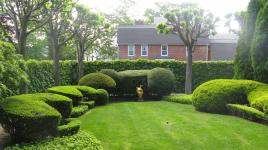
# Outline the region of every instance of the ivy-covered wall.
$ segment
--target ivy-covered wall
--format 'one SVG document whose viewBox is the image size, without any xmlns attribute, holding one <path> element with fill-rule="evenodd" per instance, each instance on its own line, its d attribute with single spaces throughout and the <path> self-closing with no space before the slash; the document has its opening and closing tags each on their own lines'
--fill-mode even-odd
<svg viewBox="0 0 268 150">
<path fill-rule="evenodd" d="M 94 72 L 99 71 L 102 69 L 114 69 L 117 71 L 129 70 L 150 69 L 158 67 L 168 68 L 172 70 L 176 77 L 176 92 L 184 92 L 185 68 L 185 62 L 170 60 L 171 61 L 151 60 L 118 60 L 114 61 L 101 61 L 85 62 L 85 74 Z M 194 88 L 203 83 L 210 80 L 215 79 L 229 79 L 233 78 L 233 63 L 229 61 L 205 62 L 199 61 L 201 62 L 193 62 L 193 82 Z M 28 69 L 28 74 L 31 82 L 29 86 L 29 92 L 43 92 L 49 87 L 53 86 L 54 82 L 53 77 L 53 66 L 52 61 L 41 61 L 31 60 L 27 61 Z M 61 61 L 61 85 L 73 85 L 77 84 L 77 61 Z"/>
</svg>

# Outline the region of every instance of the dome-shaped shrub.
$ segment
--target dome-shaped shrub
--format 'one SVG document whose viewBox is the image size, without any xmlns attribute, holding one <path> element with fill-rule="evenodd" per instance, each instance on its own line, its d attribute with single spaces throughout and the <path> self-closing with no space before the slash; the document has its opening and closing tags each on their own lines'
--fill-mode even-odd
<svg viewBox="0 0 268 150">
<path fill-rule="evenodd" d="M 55 109 L 42 101 L 30 99 L 28 95 L 20 95 L 9 97 L 0 101 L 0 121 L 3 128 L 10 134 L 14 141 L 18 142 L 23 141 L 30 141 L 34 140 L 48 136 L 55 135 L 57 134 L 57 127 L 61 118 L 61 114 Z"/>
<path fill-rule="evenodd" d="M 102 89 L 98 89 L 97 92 L 95 103 L 97 105 L 104 105 L 108 103 L 109 103 L 109 94 L 106 90 Z"/>
<path fill-rule="evenodd" d="M 96 89 L 104 89 L 109 91 L 115 88 L 116 86 L 116 84 L 114 80 L 110 77 L 109 76 L 102 73 L 92 73 L 87 75 L 86 75 L 80 79 L 78 84 L 81 85 L 88 86 L 92 87 Z"/>
<path fill-rule="evenodd" d="M 84 97 L 88 98 L 87 99 L 86 101 L 94 100 L 95 99 L 97 90 L 94 88 L 87 86 L 71 86 L 74 87 L 82 93 Z"/>
<path fill-rule="evenodd" d="M 62 95 L 68 97 L 72 99 L 74 107 L 75 106 L 79 105 L 78 104 L 82 99 L 83 95 L 82 94 L 79 90 L 72 86 L 56 86 L 51 88 L 50 87 L 47 91 L 50 93 L 53 93 Z"/>
<path fill-rule="evenodd" d="M 257 87 L 264 84 L 255 81 L 245 80 L 230 80 L 221 79 L 217 80 L 212 80 L 201 85 L 197 88 L 194 91 L 192 96 L 193 104 L 197 110 L 208 112 L 217 113 L 227 113 L 227 109 L 226 105 L 229 104 L 248 104 L 247 95 L 248 93 Z"/>
<path fill-rule="evenodd" d="M 158 96 L 163 96 L 168 95 L 174 90 L 175 82 L 175 77 L 172 71 L 168 70 L 169 69 L 159 68 L 154 68 L 148 72 L 148 86 L 149 92 L 156 94 L 160 95 Z"/>
<path fill-rule="evenodd" d="M 120 80 L 119 74 L 118 76 L 118 72 L 113 69 L 103 69 L 99 72 L 105 74 L 109 76 L 113 79 L 115 79 L 113 80 L 117 83 L 115 84 L 118 84 Z"/>
</svg>

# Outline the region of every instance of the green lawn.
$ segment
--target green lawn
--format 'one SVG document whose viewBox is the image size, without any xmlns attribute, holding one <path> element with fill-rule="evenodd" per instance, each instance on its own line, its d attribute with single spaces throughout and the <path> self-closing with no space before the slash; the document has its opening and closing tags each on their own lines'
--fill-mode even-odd
<svg viewBox="0 0 268 150">
<path fill-rule="evenodd" d="M 268 146 L 268 126 L 252 122 L 246 120 L 231 116 L 203 113 L 195 111 L 193 106 L 161 101 L 159 102 L 133 102 L 115 103 L 100 107 L 97 107 L 81 117 L 82 123 L 82 130 L 84 131 L 93 133 L 97 139 L 101 141 L 104 149 L 109 150 L 180 150 L 178 149 L 187 150 L 230 150 L 234 149 L 249 150 L 266 150 Z"/>
</svg>

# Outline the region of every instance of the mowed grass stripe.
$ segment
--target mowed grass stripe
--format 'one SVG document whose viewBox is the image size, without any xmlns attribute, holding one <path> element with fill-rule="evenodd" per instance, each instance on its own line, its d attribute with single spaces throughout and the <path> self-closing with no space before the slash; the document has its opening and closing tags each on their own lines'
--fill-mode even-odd
<svg viewBox="0 0 268 150">
<path fill-rule="evenodd" d="M 108 150 L 137 150 L 153 150 L 172 149 L 211 150 L 217 149 L 224 150 L 236 149 L 245 150 L 265 150 L 268 145 L 268 127 L 264 125 L 252 122 L 239 118 L 231 116 L 212 114 L 195 111 L 191 105 L 185 105 L 161 101 L 159 102 L 135 102 L 115 103 L 104 106 L 94 108 L 92 111 L 80 118 L 82 122 L 82 130 L 93 133 L 102 143 L 104 148 Z"/>
</svg>

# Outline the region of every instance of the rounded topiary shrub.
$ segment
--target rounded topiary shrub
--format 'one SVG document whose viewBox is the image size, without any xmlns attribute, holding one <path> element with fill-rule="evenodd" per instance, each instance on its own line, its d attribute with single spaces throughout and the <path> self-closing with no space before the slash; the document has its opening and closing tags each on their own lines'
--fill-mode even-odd
<svg viewBox="0 0 268 150">
<path fill-rule="evenodd" d="M 82 93 L 84 97 L 88 98 L 83 100 L 87 101 L 94 100 L 95 99 L 97 90 L 94 88 L 87 86 L 72 86 L 74 87 Z"/>
<path fill-rule="evenodd" d="M 115 84 L 118 84 L 120 80 L 119 74 L 118 76 L 118 72 L 113 69 L 103 69 L 99 72 L 105 74 L 109 76 L 113 79 L 115 79 L 113 80 L 117 83 Z"/>
<path fill-rule="evenodd" d="M 102 73 L 91 73 L 87 75 L 86 75 L 80 79 L 78 84 L 81 85 L 88 86 L 98 89 L 104 89 L 110 91 L 116 87 L 116 84 L 114 80 L 110 77 L 109 76 Z"/>
<path fill-rule="evenodd" d="M 47 90 L 49 93 L 53 93 L 62 95 L 68 97 L 72 99 L 74 107 L 75 106 L 77 106 L 82 99 L 83 96 L 81 92 L 74 87 L 72 86 L 57 86 L 50 88 Z"/>
<path fill-rule="evenodd" d="M 98 89 L 97 91 L 95 103 L 97 105 L 104 105 L 108 103 L 109 103 L 109 94 L 106 90 L 102 89 Z"/>
<path fill-rule="evenodd" d="M 11 136 L 14 142 L 30 141 L 49 136 L 55 136 L 57 133 L 57 127 L 59 123 L 61 118 L 61 114 L 57 110 L 45 103 L 46 102 L 31 99 L 26 95 L 20 95 L 16 96 L 8 97 L 0 102 L 0 122 L 2 126 Z"/>
<path fill-rule="evenodd" d="M 156 94 L 160 96 L 163 96 L 168 95 L 174 90 L 175 84 L 175 77 L 172 71 L 168 70 L 169 69 L 159 68 L 154 68 L 148 72 L 148 88 L 150 93 Z"/>
<path fill-rule="evenodd" d="M 223 114 L 228 112 L 226 105 L 229 104 L 247 104 L 249 103 L 247 99 L 247 94 L 254 89 L 263 84 L 255 81 L 245 80 L 232 80 L 220 79 L 218 80 L 212 80 L 201 85 L 195 89 L 192 96 L 193 104 L 196 109 L 200 111 L 210 112 L 215 113 L 219 113 Z"/>
<path fill-rule="evenodd" d="M 34 94 L 27 94 L 30 95 L 38 100 L 44 101 L 46 103 L 54 108 L 60 112 L 63 118 L 68 118 L 70 115 L 71 114 L 73 105 L 72 104 L 72 100 L 69 98 L 68 97 L 57 94 L 49 93 L 38 93 Z"/>
</svg>

